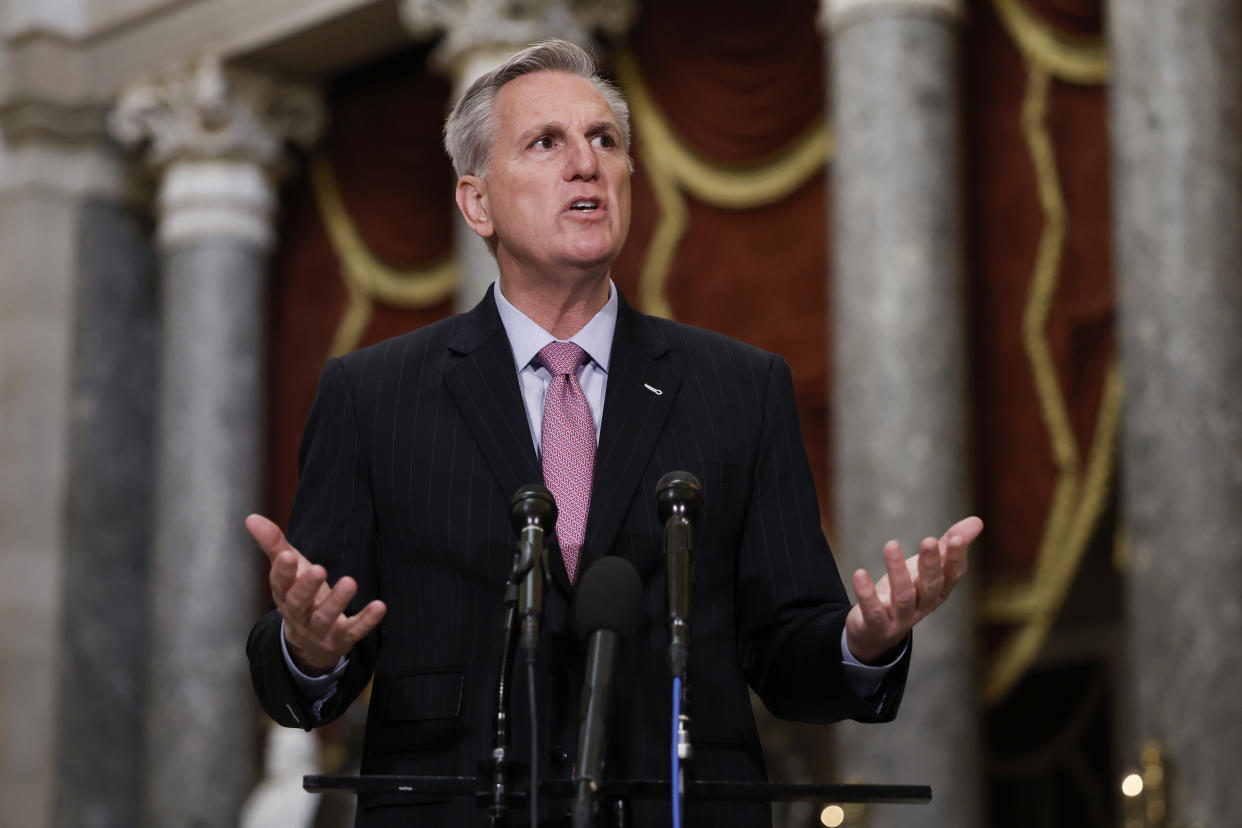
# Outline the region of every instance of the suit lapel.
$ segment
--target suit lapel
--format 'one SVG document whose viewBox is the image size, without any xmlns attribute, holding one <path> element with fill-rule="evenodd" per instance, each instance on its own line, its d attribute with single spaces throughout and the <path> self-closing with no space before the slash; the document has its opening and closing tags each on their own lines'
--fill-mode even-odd
<svg viewBox="0 0 1242 828">
<path fill-rule="evenodd" d="M 651 321 L 633 309 L 619 296 L 618 320 L 612 348 L 603 419 L 592 489 L 591 505 L 580 571 L 611 548 L 678 392 L 680 381 L 665 358 L 669 348 Z"/>
<path fill-rule="evenodd" d="M 492 292 L 493 287 L 473 310 L 460 316 L 450 342 L 443 377 L 447 388 L 473 435 L 507 501 L 522 485 L 542 481 L 519 388 L 511 347 L 498 314 Z"/>
</svg>

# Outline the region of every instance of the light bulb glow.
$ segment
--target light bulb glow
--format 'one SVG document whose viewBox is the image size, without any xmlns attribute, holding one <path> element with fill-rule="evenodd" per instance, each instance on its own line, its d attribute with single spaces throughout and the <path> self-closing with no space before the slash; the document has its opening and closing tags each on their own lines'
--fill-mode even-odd
<svg viewBox="0 0 1242 828">
<path fill-rule="evenodd" d="M 844 809 L 837 805 L 828 805 L 822 811 L 820 817 L 821 823 L 828 828 L 837 828 L 843 824 L 845 816 Z"/>
</svg>

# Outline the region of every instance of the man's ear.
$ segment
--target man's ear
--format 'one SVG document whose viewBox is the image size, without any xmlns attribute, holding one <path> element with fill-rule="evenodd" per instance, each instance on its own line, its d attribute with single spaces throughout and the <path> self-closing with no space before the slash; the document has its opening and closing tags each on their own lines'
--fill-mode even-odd
<svg viewBox="0 0 1242 828">
<path fill-rule="evenodd" d="M 485 180 L 477 176 L 465 175 L 460 178 L 456 187 L 456 198 L 457 204 L 468 226 L 481 237 L 486 238 L 496 232 L 490 216 Z"/>
</svg>

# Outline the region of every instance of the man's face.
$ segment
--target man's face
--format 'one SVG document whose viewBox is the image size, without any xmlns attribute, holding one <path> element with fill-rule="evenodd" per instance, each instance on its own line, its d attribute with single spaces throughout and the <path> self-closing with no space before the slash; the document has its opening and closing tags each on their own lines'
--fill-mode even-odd
<svg viewBox="0 0 1242 828">
<path fill-rule="evenodd" d="M 532 275 L 562 272 L 565 267 L 607 271 L 620 251 L 628 233 L 630 214 L 630 173 L 618 125 L 604 98 L 587 79 L 568 73 L 543 71 L 522 76 L 500 88 L 495 103 L 495 142 L 490 163 L 480 187 L 487 218 L 483 228 L 475 227 L 484 235 L 497 234 L 497 259 L 502 269 L 516 266 Z"/>
</svg>

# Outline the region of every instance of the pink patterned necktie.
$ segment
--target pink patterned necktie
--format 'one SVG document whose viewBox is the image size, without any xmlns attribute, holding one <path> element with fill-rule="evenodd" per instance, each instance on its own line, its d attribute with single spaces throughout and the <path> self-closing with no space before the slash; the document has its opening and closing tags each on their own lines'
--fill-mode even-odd
<svg viewBox="0 0 1242 828">
<path fill-rule="evenodd" d="M 580 553 L 584 540 L 591 491 L 596 444 L 594 421 L 590 406 L 576 375 L 577 368 L 590 359 L 584 350 L 573 342 L 552 342 L 539 351 L 537 359 L 552 375 L 545 396 L 541 436 L 542 463 L 545 483 L 554 496 L 558 511 L 556 533 L 570 582 L 574 583 Z"/>
</svg>

